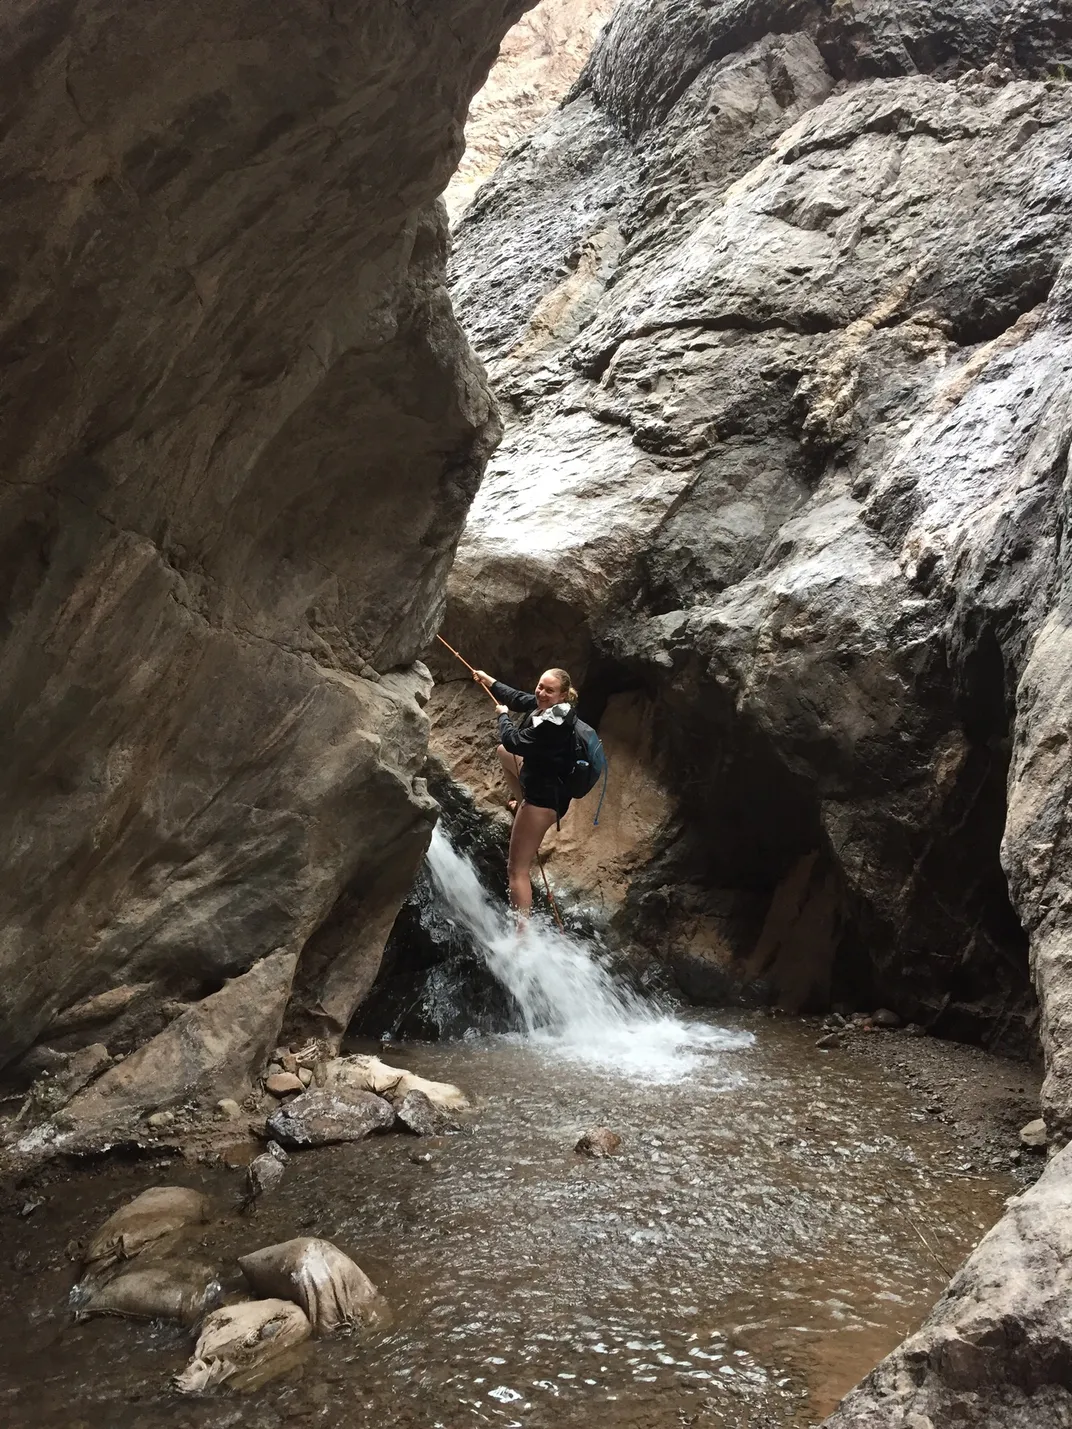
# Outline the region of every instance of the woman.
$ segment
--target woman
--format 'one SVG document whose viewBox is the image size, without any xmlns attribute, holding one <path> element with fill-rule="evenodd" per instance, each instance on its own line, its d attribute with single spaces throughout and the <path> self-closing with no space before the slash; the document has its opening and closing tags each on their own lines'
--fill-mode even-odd
<svg viewBox="0 0 1072 1429">
<path fill-rule="evenodd" d="M 515 814 L 509 849 L 508 873 L 511 904 L 522 921 L 530 915 L 532 900 L 530 867 L 548 830 L 564 816 L 571 802 L 566 785 L 573 764 L 574 720 L 573 704 L 578 696 L 566 671 L 557 668 L 544 671 L 532 695 L 503 684 L 478 669 L 473 678 L 488 688 L 496 700 L 500 738 L 497 753 L 513 796 L 508 806 Z M 516 729 L 508 717 L 509 710 L 526 714 Z"/>
</svg>

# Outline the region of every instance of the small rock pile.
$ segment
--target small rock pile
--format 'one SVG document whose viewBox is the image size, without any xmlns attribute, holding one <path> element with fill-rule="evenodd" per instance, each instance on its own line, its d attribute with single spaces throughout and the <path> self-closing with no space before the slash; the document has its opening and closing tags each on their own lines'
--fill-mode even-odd
<svg viewBox="0 0 1072 1429">
<path fill-rule="evenodd" d="M 286 1371 L 300 1358 L 309 1339 L 359 1327 L 378 1328 L 391 1322 L 388 1303 L 358 1265 L 330 1241 L 302 1236 L 237 1258 L 249 1294 L 225 1294 L 219 1266 L 183 1254 L 187 1239 L 213 1219 L 213 1206 L 203 1193 L 183 1186 L 152 1186 L 108 1218 L 84 1248 L 81 1276 L 70 1297 L 77 1319 L 98 1315 L 171 1320 L 197 1332 L 191 1360 L 173 1381 L 179 1393 L 203 1393 L 223 1383 L 247 1391 Z M 263 1078 L 264 1089 L 282 1103 L 267 1119 L 268 1147 L 250 1163 L 240 1211 L 254 1211 L 258 1198 L 278 1185 L 290 1160 L 287 1150 L 359 1140 L 376 1131 L 399 1127 L 421 1136 L 458 1128 L 450 1114 L 470 1106 L 463 1092 L 452 1084 L 432 1082 L 364 1055 L 320 1060 L 312 1043 L 304 1049 L 278 1049 Z M 155 1112 L 148 1122 L 162 1129 L 175 1121 Z"/>
</svg>

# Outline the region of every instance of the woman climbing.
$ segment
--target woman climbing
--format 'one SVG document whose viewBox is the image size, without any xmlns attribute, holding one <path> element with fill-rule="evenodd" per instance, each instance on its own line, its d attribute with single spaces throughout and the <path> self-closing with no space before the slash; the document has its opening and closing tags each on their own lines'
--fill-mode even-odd
<svg viewBox="0 0 1072 1429">
<path fill-rule="evenodd" d="M 573 763 L 574 733 L 574 703 L 578 696 L 566 671 L 556 668 L 544 671 L 532 695 L 497 681 L 482 670 L 474 670 L 473 678 L 490 690 L 497 703 L 500 740 L 497 751 L 512 796 L 508 805 L 514 815 L 509 851 L 508 873 L 511 904 L 522 921 L 530 915 L 532 900 L 530 867 L 548 830 L 564 816 L 571 802 L 566 783 Z M 523 712 L 525 717 L 516 728 L 508 717 L 509 711 Z"/>
</svg>

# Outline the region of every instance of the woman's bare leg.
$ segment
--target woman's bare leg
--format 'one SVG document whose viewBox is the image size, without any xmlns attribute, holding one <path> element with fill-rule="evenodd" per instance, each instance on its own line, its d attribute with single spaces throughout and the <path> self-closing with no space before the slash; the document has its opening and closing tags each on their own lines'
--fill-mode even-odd
<svg viewBox="0 0 1072 1429">
<path fill-rule="evenodd" d="M 531 912 L 532 894 L 530 868 L 548 829 L 556 823 L 555 811 L 522 802 L 513 823 L 509 850 L 508 871 L 511 905 L 517 913 L 520 922 L 526 920 Z"/>
<path fill-rule="evenodd" d="M 509 753 L 501 743 L 496 751 L 501 764 L 512 796 L 517 801 L 519 808 L 524 797 L 520 782 L 520 772 L 524 762 L 521 758 Z"/>
</svg>

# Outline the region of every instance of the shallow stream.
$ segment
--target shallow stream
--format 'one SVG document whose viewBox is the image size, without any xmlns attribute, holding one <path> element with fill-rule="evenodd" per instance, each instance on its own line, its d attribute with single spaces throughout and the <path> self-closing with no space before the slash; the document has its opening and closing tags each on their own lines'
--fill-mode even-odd
<svg viewBox="0 0 1072 1429">
<path fill-rule="evenodd" d="M 534 926 L 519 940 L 471 868 L 438 833 L 428 863 L 442 918 L 473 942 L 517 1004 L 518 1033 L 394 1049 L 388 1060 L 463 1087 L 476 1104 L 458 1133 L 428 1141 L 396 1133 L 292 1156 L 281 1186 L 251 1218 L 235 1214 L 248 1143 L 205 1162 L 109 1163 L 49 1171 L 40 1206 L 16 1200 L 0 1221 L 0 1267 L 15 1293 L 0 1302 L 0 1423 L 7 1429 L 274 1429 L 283 1425 L 433 1429 L 598 1425 L 598 1429 L 794 1429 L 818 1423 L 852 1385 L 926 1315 L 951 1271 L 1000 1213 L 1014 1182 L 972 1171 L 952 1134 L 870 1058 L 817 1049 L 815 1026 L 767 1017 L 706 1019 L 656 1008 L 619 986 L 584 944 Z M 235 1256 L 303 1233 L 327 1237 L 356 1259 L 386 1295 L 397 1317 L 390 1331 L 312 1344 L 298 1368 L 249 1397 L 179 1398 L 168 1381 L 187 1359 L 192 1337 L 171 1327 L 102 1320 L 73 1324 L 67 1305 L 76 1248 L 116 1207 L 150 1185 L 179 1183 L 206 1189 L 221 1212 L 185 1251 L 223 1266 L 226 1287 L 241 1289 Z M 601 1124 L 624 1138 L 620 1155 L 596 1161 L 573 1153 L 582 1131 Z"/>
<path fill-rule="evenodd" d="M 62 1251 L 134 1192 L 162 1182 L 201 1186 L 232 1206 L 241 1179 L 233 1168 L 175 1164 L 102 1165 L 54 1182 L 32 1218 L 3 1217 L 0 1250 L 17 1294 L 0 1311 L 0 1422 L 7 1426 L 273 1428 L 278 1425 L 521 1426 L 799 1426 L 817 1423 L 854 1381 L 923 1318 L 944 1283 L 934 1256 L 952 1268 L 997 1216 L 1013 1183 L 963 1172 L 951 1132 L 925 1116 L 869 1062 L 817 1051 L 812 1028 L 765 1019 L 694 1026 L 695 1046 L 681 1049 L 678 1080 L 644 1080 L 593 1068 L 553 1045 L 535 1046 L 503 1039 L 406 1049 L 403 1061 L 420 1071 L 462 1083 L 480 1104 L 464 1132 L 437 1141 L 429 1163 L 414 1160 L 429 1144 L 395 1134 L 294 1157 L 278 1195 L 250 1220 L 227 1214 L 201 1237 L 208 1252 L 225 1258 L 299 1233 L 325 1235 L 351 1253 L 388 1295 L 398 1319 L 391 1333 L 365 1341 L 346 1339 L 315 1345 L 298 1377 L 269 1385 L 254 1397 L 189 1402 L 168 1392 L 168 1378 L 186 1359 L 189 1337 L 173 1329 L 102 1320 L 73 1325 L 65 1304 L 74 1273 Z M 625 1138 L 621 1156 L 598 1162 L 572 1154 L 577 1136 L 594 1123 L 609 1125 Z"/>
</svg>

